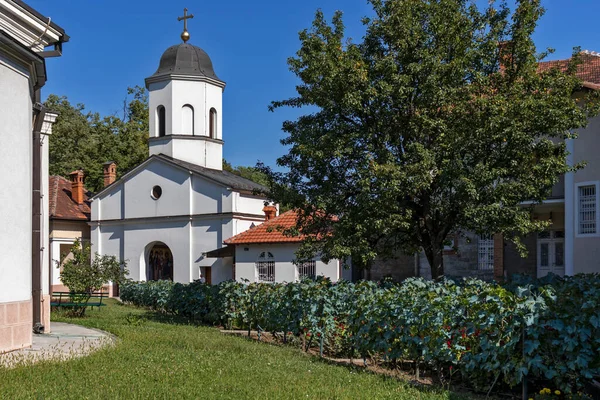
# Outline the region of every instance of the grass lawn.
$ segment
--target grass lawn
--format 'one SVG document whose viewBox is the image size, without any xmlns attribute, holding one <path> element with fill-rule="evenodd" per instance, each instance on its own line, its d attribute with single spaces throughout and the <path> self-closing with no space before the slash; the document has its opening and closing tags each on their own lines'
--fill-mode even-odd
<svg viewBox="0 0 600 400">
<path fill-rule="evenodd" d="M 10 370 L 0 368 L 0 399 L 34 398 L 39 399 L 146 399 L 150 398 L 171 399 L 191 398 L 272 399 L 420 399 L 424 400 L 443 399 L 462 399 L 460 395 L 442 391 L 418 390 L 396 380 L 341 366 L 332 365 L 302 353 L 298 349 L 274 346 L 222 334 L 215 328 L 189 325 L 143 310 L 109 301 L 109 305 L 99 310 L 88 311 L 86 319 L 55 318 L 64 322 L 71 322 L 112 332 L 121 339 L 114 347 L 101 350 L 89 356 L 65 362 L 44 362 L 28 367 L 20 367 Z"/>
</svg>

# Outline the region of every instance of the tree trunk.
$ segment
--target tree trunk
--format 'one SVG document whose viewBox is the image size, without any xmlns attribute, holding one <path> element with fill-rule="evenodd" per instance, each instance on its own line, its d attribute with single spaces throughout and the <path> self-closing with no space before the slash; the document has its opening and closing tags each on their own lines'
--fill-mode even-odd
<svg viewBox="0 0 600 400">
<path fill-rule="evenodd" d="M 425 253 L 429 264 L 431 269 L 431 275 L 432 279 L 436 280 L 444 275 L 443 254 L 443 241 L 438 244 L 431 244 L 425 249 Z"/>
</svg>

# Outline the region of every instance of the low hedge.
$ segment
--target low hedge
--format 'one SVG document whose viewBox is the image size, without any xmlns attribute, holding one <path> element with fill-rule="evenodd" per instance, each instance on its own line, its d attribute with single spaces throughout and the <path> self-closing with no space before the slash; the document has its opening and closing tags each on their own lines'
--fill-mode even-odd
<svg viewBox="0 0 600 400">
<path fill-rule="evenodd" d="M 431 369 L 443 381 L 457 378 L 478 390 L 487 390 L 496 385 L 517 386 L 525 375 L 529 381 L 547 382 L 567 393 L 576 391 L 600 372 L 600 274 L 538 280 L 518 280 L 503 286 L 474 279 L 430 281 L 419 278 L 406 279 L 402 284 L 380 283 L 365 281 L 354 283 L 344 281 L 334 284 L 324 279 L 285 284 L 246 284 L 230 281 L 213 286 L 196 282 L 185 284 L 166 282 L 128 282 L 121 287 L 121 300 L 199 321 L 231 328 L 265 330 L 281 335 L 285 341 L 291 335 L 302 338 L 308 345 L 319 344 L 324 352 L 333 356 L 375 355 L 394 364 L 408 361 Z"/>
</svg>

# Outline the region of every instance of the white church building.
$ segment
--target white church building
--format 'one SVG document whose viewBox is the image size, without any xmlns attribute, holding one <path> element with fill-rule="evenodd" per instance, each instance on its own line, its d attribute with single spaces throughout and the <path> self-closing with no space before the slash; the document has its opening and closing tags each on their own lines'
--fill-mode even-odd
<svg viewBox="0 0 600 400">
<path fill-rule="evenodd" d="M 223 146 L 222 111 L 222 99 L 225 83 L 216 76 L 209 56 L 201 49 L 186 42 L 190 35 L 184 30 L 183 43 L 168 48 L 161 57 L 158 70 L 145 80 L 149 93 L 150 127 L 149 148 L 150 158 L 92 197 L 90 232 L 93 253 L 114 255 L 121 260 L 126 260 L 130 278 L 137 280 L 171 279 L 177 282 L 188 282 L 201 278 L 213 284 L 234 278 L 233 257 L 207 257 L 206 252 L 223 247 L 225 240 L 265 220 L 263 209 L 266 198 L 255 194 L 262 186 L 222 169 Z"/>
</svg>

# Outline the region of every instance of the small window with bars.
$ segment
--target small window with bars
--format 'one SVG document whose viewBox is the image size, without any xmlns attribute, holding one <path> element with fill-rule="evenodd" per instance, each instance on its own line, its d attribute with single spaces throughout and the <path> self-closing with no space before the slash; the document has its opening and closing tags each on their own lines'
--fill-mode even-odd
<svg viewBox="0 0 600 400">
<path fill-rule="evenodd" d="M 310 261 L 298 264 L 298 276 L 300 280 L 307 278 L 313 279 L 316 278 L 316 261 L 312 260 L 314 261 Z"/>
<path fill-rule="evenodd" d="M 270 252 L 261 252 L 256 263 L 256 268 L 259 282 L 275 282 L 275 260 L 273 254 Z"/>
<path fill-rule="evenodd" d="M 597 200 L 596 185 L 578 186 L 578 233 L 582 235 L 591 234 L 597 234 Z"/>
<path fill-rule="evenodd" d="M 494 244 L 493 235 L 480 235 L 478 242 L 478 270 L 494 270 Z"/>
</svg>

